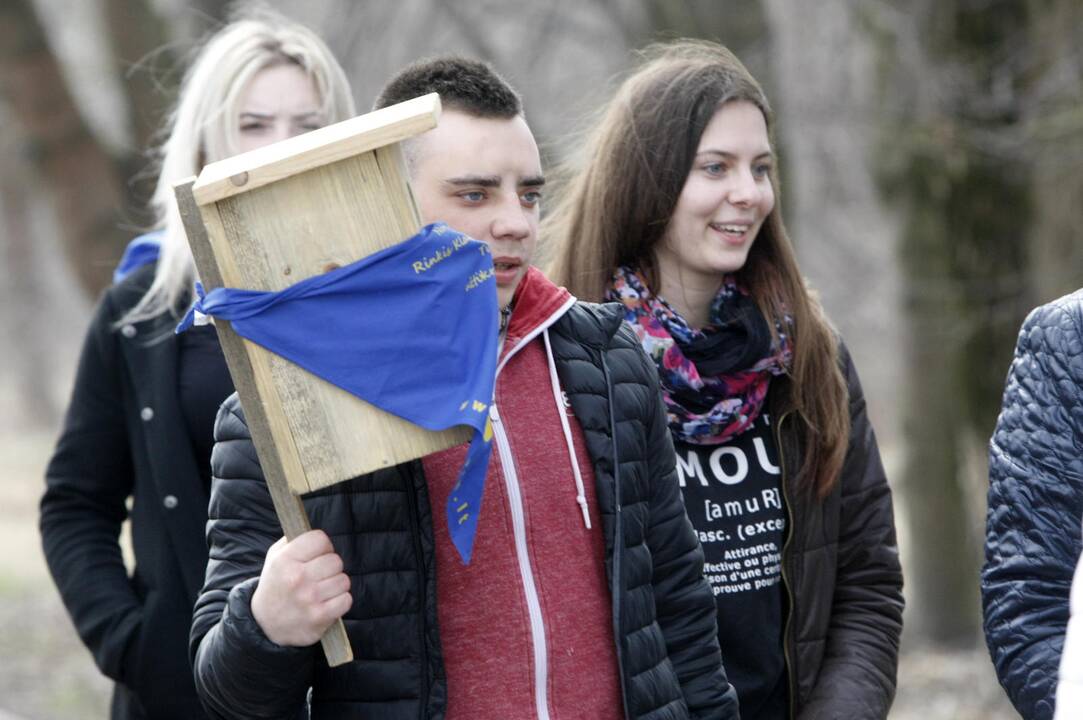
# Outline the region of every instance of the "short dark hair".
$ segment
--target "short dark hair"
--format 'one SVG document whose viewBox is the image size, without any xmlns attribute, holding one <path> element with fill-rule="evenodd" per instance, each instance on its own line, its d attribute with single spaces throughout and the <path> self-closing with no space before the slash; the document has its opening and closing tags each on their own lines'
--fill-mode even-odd
<svg viewBox="0 0 1083 720">
<path fill-rule="evenodd" d="M 439 93 L 443 108 L 458 110 L 477 117 L 509 119 L 522 113 L 521 97 L 488 63 L 461 57 L 452 56 L 421 60 L 410 64 L 389 80 L 375 101 L 374 109 L 379 109 L 434 92 Z"/>
</svg>

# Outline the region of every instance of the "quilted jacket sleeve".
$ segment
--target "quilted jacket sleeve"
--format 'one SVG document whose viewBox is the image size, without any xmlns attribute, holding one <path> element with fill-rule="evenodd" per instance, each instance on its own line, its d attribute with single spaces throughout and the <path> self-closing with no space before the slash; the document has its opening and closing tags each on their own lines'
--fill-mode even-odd
<svg viewBox="0 0 1083 720">
<path fill-rule="evenodd" d="M 837 568 L 828 636 L 822 665 L 812 694 L 798 716 L 800 720 L 830 720 L 843 717 L 886 718 L 895 693 L 897 662 L 903 610 L 902 577 L 895 532 L 892 498 L 867 410 L 863 389 L 845 346 L 842 351 L 849 396 L 851 431 L 840 479 L 840 509 Z"/>
<path fill-rule="evenodd" d="M 1068 623 L 1064 648 L 1059 671 L 1059 678 L 1056 693 L 1056 711 L 1055 720 L 1071 720 L 1083 706 L 1083 557 L 1075 569 L 1071 594 L 1071 618 Z"/>
<path fill-rule="evenodd" d="M 282 534 L 236 394 L 223 403 L 216 422 L 212 467 L 213 478 L 208 525 L 209 559 L 204 586 L 195 605 L 190 647 L 198 694 L 209 713 L 218 718 L 306 718 L 305 702 L 319 645 L 305 648 L 281 647 L 268 639 L 251 614 L 251 600 L 268 549 Z"/>
<path fill-rule="evenodd" d="M 693 718 L 737 719 L 739 715 L 736 691 L 726 677 L 717 640 L 716 609 L 713 593 L 703 575 L 704 556 L 696 534 L 687 516 L 676 474 L 676 459 L 660 393 L 653 391 L 647 412 L 647 455 L 651 480 L 650 531 L 647 539 L 653 562 L 652 578 L 658 623 L 665 638 L 668 654 L 676 672 L 686 703 Z M 642 352 L 637 352 L 647 377 L 653 380 L 656 371 Z"/>
<path fill-rule="evenodd" d="M 1056 679 L 1069 613 L 1069 598 L 1072 574 L 1081 546 L 1079 519 L 1083 509 L 1083 292 L 1034 310 L 1023 325 L 1007 380 L 1000 416 L 990 444 L 989 492 L 984 565 L 981 586 L 985 637 L 999 679 L 1017 710 L 1028 720 L 1048 720 L 1053 714 Z"/>
</svg>

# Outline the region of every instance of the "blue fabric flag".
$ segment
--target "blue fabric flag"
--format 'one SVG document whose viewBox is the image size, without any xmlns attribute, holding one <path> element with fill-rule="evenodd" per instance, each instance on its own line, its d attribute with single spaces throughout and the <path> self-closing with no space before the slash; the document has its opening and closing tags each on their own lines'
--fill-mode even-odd
<svg viewBox="0 0 1083 720">
<path fill-rule="evenodd" d="M 229 321 L 238 334 L 376 406 L 430 430 L 441 430 L 466 424 L 475 430 L 461 473 L 446 502 L 451 538 L 464 563 L 469 564 L 491 449 L 492 432 L 488 412 L 494 390 L 498 347 L 498 305 L 492 259 L 488 246 L 440 224 L 432 224 L 405 241 L 349 265 L 301 281 L 277 293 L 218 288 L 200 296 L 177 328 L 178 334 L 192 325 L 195 312 Z"/>
<path fill-rule="evenodd" d="M 134 238 L 127 246 L 121 259 L 113 274 L 113 284 L 118 283 L 128 275 L 144 265 L 155 262 L 158 258 L 160 253 L 163 231 L 157 230 Z"/>
</svg>

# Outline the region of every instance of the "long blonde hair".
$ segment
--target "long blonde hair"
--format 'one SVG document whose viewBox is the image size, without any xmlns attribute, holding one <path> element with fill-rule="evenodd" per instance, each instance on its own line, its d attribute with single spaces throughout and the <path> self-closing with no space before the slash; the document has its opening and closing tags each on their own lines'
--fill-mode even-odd
<svg viewBox="0 0 1083 720">
<path fill-rule="evenodd" d="M 156 217 L 154 228 L 162 231 L 162 244 L 154 280 L 142 298 L 118 324 L 137 322 L 165 313 L 178 314 L 180 303 L 191 293 L 196 271 L 173 193 L 173 183 L 199 173 L 203 165 L 237 154 L 239 135 L 237 119 L 241 94 L 252 77 L 261 70 L 277 64 L 295 64 L 312 77 L 323 106 L 323 116 L 329 124 L 355 115 L 354 101 L 345 73 L 323 41 L 309 29 L 266 8 L 252 6 L 242 11 L 233 21 L 213 34 L 199 49 L 182 82 L 178 102 L 167 123 L 168 136 L 157 152 L 161 162 L 157 183 L 150 202 Z"/>
<path fill-rule="evenodd" d="M 685 40 L 649 46 L 644 52 L 642 64 L 621 84 L 585 142 L 586 159 L 572 160 L 558 174 L 557 204 L 543 222 L 541 233 L 550 277 L 583 300 L 602 301 L 615 269 L 623 264 L 639 269 L 652 289 L 658 288 L 653 250 L 663 240 L 704 131 L 719 106 L 728 102 L 749 101 L 761 110 L 770 132 L 774 118 L 762 88 L 732 52 L 714 43 Z M 793 318 L 793 362 L 786 404 L 803 418 L 805 456 L 799 476 L 822 497 L 828 493 L 836 481 L 848 445 L 849 425 L 848 393 L 839 360 L 837 338 L 816 297 L 806 288 L 776 200 L 737 276 L 767 318 Z M 780 186 L 775 168 L 770 179 L 778 199 Z"/>
</svg>

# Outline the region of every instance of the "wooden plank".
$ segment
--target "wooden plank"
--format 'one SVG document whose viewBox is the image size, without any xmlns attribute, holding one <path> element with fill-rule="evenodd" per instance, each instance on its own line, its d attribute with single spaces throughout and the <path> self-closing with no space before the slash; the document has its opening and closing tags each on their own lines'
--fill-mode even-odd
<svg viewBox="0 0 1083 720">
<path fill-rule="evenodd" d="M 338 161 L 201 207 L 226 287 L 274 291 L 394 245 L 416 232 L 420 223 L 409 189 L 400 148 L 393 146 Z M 428 432 L 407 421 L 376 408 L 252 343 L 245 343 L 252 369 L 260 387 L 275 388 L 265 396 L 271 429 L 294 494 L 306 493 L 381 468 L 396 465 L 469 440 L 469 428 L 459 427 L 439 433 Z M 296 466 L 288 455 L 298 457 Z"/>
<path fill-rule="evenodd" d="M 272 364 L 282 365 L 285 361 L 264 349 L 241 338 L 241 345 L 245 354 L 245 363 L 237 366 L 245 384 L 252 383 L 254 396 L 259 403 L 271 441 L 266 452 L 273 453 L 292 492 L 299 495 L 309 491 L 305 469 L 296 446 L 293 433 L 286 419 L 286 412 L 271 369 Z M 233 253 L 228 250 L 229 242 L 217 205 L 199 207 L 210 248 L 219 248 L 213 251 L 215 284 L 204 287 L 222 287 L 222 277 L 240 274 Z M 199 263 L 208 261 L 201 258 L 195 261 L 202 275 L 202 267 Z M 230 328 L 229 332 L 235 335 L 227 320 L 221 324 Z"/>
<path fill-rule="evenodd" d="M 396 205 L 394 209 L 400 213 L 397 220 L 401 226 L 419 228 L 422 224 L 408 179 L 408 174 L 404 155 L 400 142 L 375 149 L 375 158 L 386 185 L 392 194 L 400 194 L 411 199 L 408 203 Z"/>
<path fill-rule="evenodd" d="M 238 393 L 274 506 L 286 537 L 292 539 L 311 529 L 301 499 L 293 493 L 270 426 L 271 422 L 257 385 L 252 361 L 244 340 L 233 331 L 227 321 L 216 321 L 219 339 Z M 222 274 L 206 230 L 202 214 L 193 194 L 194 177 L 174 186 L 180 212 L 191 249 L 203 283 L 208 287 L 222 287 Z M 320 641 L 330 666 L 336 666 L 352 661 L 353 655 L 342 619 L 333 623 Z"/>
<path fill-rule="evenodd" d="M 194 187 L 195 200 L 202 206 L 267 185 L 303 172 L 407 139 L 435 127 L 440 114 L 439 96 L 434 93 L 319 129 L 212 164 L 201 173 Z"/>
</svg>

